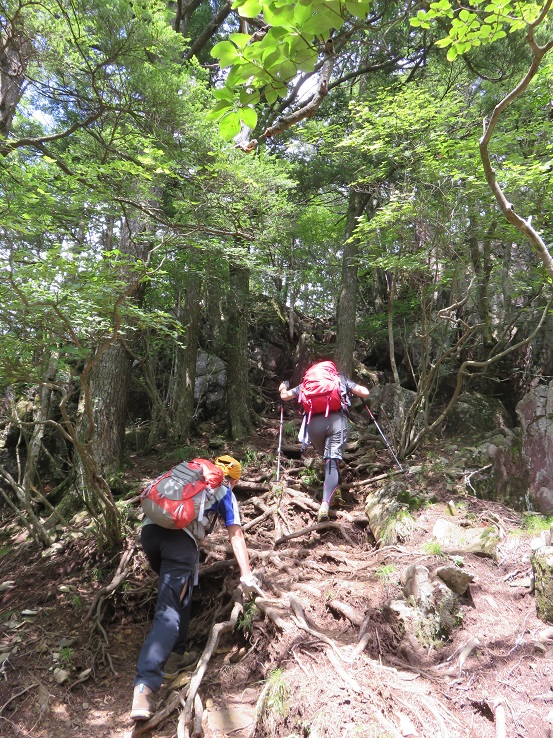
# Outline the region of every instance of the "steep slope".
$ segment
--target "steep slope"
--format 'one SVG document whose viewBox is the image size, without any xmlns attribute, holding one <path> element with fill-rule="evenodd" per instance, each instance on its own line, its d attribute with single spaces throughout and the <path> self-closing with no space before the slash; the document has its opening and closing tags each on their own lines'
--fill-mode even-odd
<svg viewBox="0 0 553 738">
<path fill-rule="evenodd" d="M 476 499 L 469 488 L 452 490 L 443 466 L 412 458 L 404 483 L 421 501 L 403 541 L 377 548 L 364 511 L 365 498 L 391 466 L 386 449 L 374 450 L 369 471 L 352 451 L 343 485 L 344 507 L 333 512 L 329 524 L 315 525 L 318 468 L 309 451 L 302 461 L 291 443 L 281 460 L 281 483 L 274 483 L 278 429 L 275 421 L 232 451 L 246 461 L 243 483 L 237 488 L 252 562 L 262 582 L 264 596 L 243 603 L 224 530 L 215 530 L 205 547 L 189 636 L 201 659 L 171 685 L 164 685 L 158 696 L 158 714 L 149 727 L 133 728 L 128 719 L 135 659 L 147 629 L 155 598 L 155 578 L 147 569 L 139 547 L 137 526 L 132 528 L 122 557 L 102 558 L 96 550 L 82 515 L 71 531 L 60 531 L 60 543 L 45 552 L 36 551 L 13 520 L 3 523 L 0 565 L 1 640 L 0 735 L 68 738 L 188 735 L 180 701 L 196 693 L 196 716 L 206 738 L 269 736 L 277 738 L 418 736 L 422 738 L 517 735 L 539 738 L 549 735 L 548 707 L 553 699 L 553 631 L 537 619 L 531 587 L 530 539 L 524 516 L 497 504 Z M 431 571 L 450 563 L 471 575 L 469 589 L 460 600 L 457 620 L 440 638 L 405 628 L 392 603 L 404 600 L 404 572 L 414 563 Z M 490 526 L 499 538 L 495 557 L 444 554 L 433 535 L 435 522 L 450 515 L 453 503 L 460 527 Z M 168 466 L 168 458 L 159 453 L 136 461 L 127 474 L 135 489 Z M 129 520 L 137 519 L 136 496 L 129 496 Z"/>
</svg>

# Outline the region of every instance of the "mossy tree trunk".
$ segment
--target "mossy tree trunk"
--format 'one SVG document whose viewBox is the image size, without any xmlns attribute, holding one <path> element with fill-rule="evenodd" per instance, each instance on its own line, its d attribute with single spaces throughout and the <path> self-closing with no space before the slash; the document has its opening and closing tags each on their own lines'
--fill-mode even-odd
<svg viewBox="0 0 553 738">
<path fill-rule="evenodd" d="M 358 291 L 358 265 L 357 261 L 359 245 L 357 240 L 351 237 L 355 230 L 358 219 L 362 214 L 368 202 L 368 193 L 360 192 L 352 188 L 350 192 L 343 248 L 341 286 L 337 308 L 337 330 L 335 354 L 335 359 L 339 370 L 351 377 L 353 369 L 353 354 L 355 346 L 357 301 Z"/>
<path fill-rule="evenodd" d="M 189 435 L 194 411 L 194 391 L 195 387 L 201 306 L 201 302 L 199 298 L 201 286 L 201 276 L 196 270 L 191 270 L 188 275 L 183 303 L 178 306 L 178 316 L 185 331 L 181 346 L 176 346 L 175 363 L 172 379 L 169 391 L 170 399 L 170 415 L 172 419 L 170 434 L 174 440 L 181 443 L 187 440 Z"/>
<path fill-rule="evenodd" d="M 242 265 L 232 264 L 229 268 L 230 285 L 228 301 L 227 362 L 227 389 L 229 434 L 231 439 L 236 440 L 251 434 L 254 430 L 250 414 L 249 389 L 248 336 L 248 310 L 250 269 Z"/>
</svg>

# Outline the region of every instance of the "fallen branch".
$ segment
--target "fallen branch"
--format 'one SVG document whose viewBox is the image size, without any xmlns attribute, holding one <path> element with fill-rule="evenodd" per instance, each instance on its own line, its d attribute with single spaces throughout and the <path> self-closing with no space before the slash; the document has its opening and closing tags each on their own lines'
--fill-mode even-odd
<svg viewBox="0 0 553 738">
<path fill-rule="evenodd" d="M 494 702 L 495 710 L 496 734 L 496 738 L 506 738 L 506 720 L 505 705 L 503 699 L 499 699 Z"/>
<path fill-rule="evenodd" d="M 249 482 L 240 480 L 236 485 L 235 489 L 239 492 L 242 491 L 254 491 L 264 493 L 270 491 L 270 487 L 266 485 L 254 482 Z"/>
<path fill-rule="evenodd" d="M 209 638 L 203 653 L 197 665 L 189 685 L 187 695 L 184 704 L 184 708 L 180 715 L 177 727 L 177 734 L 178 738 L 188 738 L 189 734 L 188 728 L 188 724 L 193 715 L 193 707 L 196 695 L 206 671 L 210 660 L 217 647 L 221 635 L 234 629 L 239 615 L 243 610 L 242 601 L 236 600 L 232 609 L 230 619 L 224 622 L 215 624 L 212 628 Z"/>
</svg>

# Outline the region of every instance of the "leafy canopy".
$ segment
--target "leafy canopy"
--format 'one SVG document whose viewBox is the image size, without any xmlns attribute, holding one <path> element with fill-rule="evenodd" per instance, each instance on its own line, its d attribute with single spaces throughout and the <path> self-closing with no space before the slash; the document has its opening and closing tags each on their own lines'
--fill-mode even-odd
<svg viewBox="0 0 553 738">
<path fill-rule="evenodd" d="M 240 132 L 242 123 L 253 130 L 257 124 L 257 113 L 254 106 L 263 98 L 267 103 L 272 104 L 286 95 L 288 84 L 301 72 L 311 73 L 315 70 L 321 47 L 350 18 L 365 18 L 371 5 L 371 0 L 299 0 L 295 3 L 288 0 L 235 0 L 233 6 L 244 19 L 252 19 L 261 15 L 269 29 L 254 34 L 244 33 L 231 33 L 227 39 L 215 45 L 210 54 L 219 61 L 220 69 L 228 69 L 225 86 L 214 93 L 218 101 L 209 115 L 210 120 L 219 120 L 220 133 L 225 140 L 229 141 Z"/>
<path fill-rule="evenodd" d="M 456 57 L 464 54 L 474 47 L 489 44 L 506 37 L 508 32 L 512 33 L 525 29 L 536 22 L 549 2 L 520 2 L 516 0 L 469 0 L 468 7 L 460 7 L 448 0 L 437 0 L 432 2 L 427 10 L 419 10 L 416 16 L 410 20 L 412 26 L 430 30 L 434 22 L 446 20 L 450 25 L 447 35 L 436 42 L 437 47 L 448 48 L 447 59 L 452 62 Z"/>
</svg>

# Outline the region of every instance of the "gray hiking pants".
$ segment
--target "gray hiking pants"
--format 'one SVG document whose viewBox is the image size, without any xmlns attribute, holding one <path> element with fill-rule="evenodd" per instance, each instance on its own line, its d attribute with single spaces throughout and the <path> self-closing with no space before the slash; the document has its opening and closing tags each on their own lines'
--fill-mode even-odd
<svg viewBox="0 0 553 738">
<path fill-rule="evenodd" d="M 310 420 L 306 427 L 309 435 L 310 443 L 324 459 L 333 458 L 338 459 L 342 459 L 343 449 L 348 437 L 348 422 L 347 417 L 344 413 L 338 412 L 331 412 L 326 418 L 324 413 L 312 415 Z"/>
</svg>

